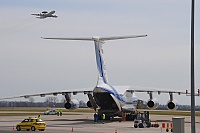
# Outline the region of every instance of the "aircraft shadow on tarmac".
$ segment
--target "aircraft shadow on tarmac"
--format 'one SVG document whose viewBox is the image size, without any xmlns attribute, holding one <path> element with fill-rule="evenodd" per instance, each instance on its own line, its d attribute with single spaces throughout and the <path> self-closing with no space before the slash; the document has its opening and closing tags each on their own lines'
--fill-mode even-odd
<svg viewBox="0 0 200 133">
<path fill-rule="evenodd" d="M 56 122 L 54 121 L 58 122 L 62 122 L 63 123 L 55 124 L 48 124 L 49 127 L 62 126 L 66 125 L 64 126 L 70 125 L 70 126 L 75 124 L 79 125 L 77 124 L 92 124 L 95 122 L 93 120 L 87 119 L 53 119 L 51 120 L 45 120 L 46 123 L 53 121 Z M 112 121 L 105 120 L 105 123 L 111 123 Z M 102 123 L 102 120 L 99 120 L 98 123 Z"/>
</svg>

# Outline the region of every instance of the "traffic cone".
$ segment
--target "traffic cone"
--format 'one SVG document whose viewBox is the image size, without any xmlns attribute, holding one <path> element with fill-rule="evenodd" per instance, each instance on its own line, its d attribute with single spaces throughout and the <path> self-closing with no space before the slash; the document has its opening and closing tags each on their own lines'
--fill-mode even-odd
<svg viewBox="0 0 200 133">
<path fill-rule="evenodd" d="M 165 128 L 165 123 L 162 123 L 162 128 Z"/>
<path fill-rule="evenodd" d="M 14 124 L 12 130 L 16 130 L 14 128 Z"/>
<path fill-rule="evenodd" d="M 118 133 L 116 128 L 115 133 Z"/>
<path fill-rule="evenodd" d="M 73 132 L 73 128 L 72 126 L 71 132 Z"/>
</svg>

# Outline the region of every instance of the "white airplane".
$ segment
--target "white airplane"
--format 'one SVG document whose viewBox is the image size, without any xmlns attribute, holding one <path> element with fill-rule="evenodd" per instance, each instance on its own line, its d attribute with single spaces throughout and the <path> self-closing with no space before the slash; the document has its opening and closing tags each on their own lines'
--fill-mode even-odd
<svg viewBox="0 0 200 133">
<path fill-rule="evenodd" d="M 40 16 L 35 18 L 43 19 L 48 17 L 52 17 L 57 18 L 59 16 L 53 15 L 55 12 L 55 11 L 48 12 L 46 11 L 41 12 L 43 13 L 36 14 L 32 14 L 30 15 Z"/>
<path fill-rule="evenodd" d="M 131 118 L 130 113 L 134 113 L 140 100 L 137 98 L 134 92 L 146 92 L 150 97 L 148 101 L 147 100 L 147 105 L 149 109 L 154 109 L 158 107 L 158 103 L 156 99 L 154 98 L 153 97 L 152 93 L 154 92 L 159 94 L 164 93 L 169 93 L 170 97 L 170 99 L 167 103 L 166 107 L 170 110 L 175 110 L 177 109 L 177 105 L 174 99 L 173 98 L 173 94 L 176 93 L 180 95 L 181 94 L 188 94 L 188 92 L 170 90 L 145 87 L 133 86 L 114 86 L 110 85 L 108 81 L 107 76 L 104 58 L 103 57 L 103 50 L 102 46 L 105 42 L 105 41 L 121 39 L 136 38 L 142 37 L 146 37 L 148 35 L 139 35 L 133 36 L 135 35 L 131 36 L 124 36 L 102 37 L 80 38 L 42 38 L 45 39 L 70 40 L 90 41 L 94 41 L 94 43 L 97 67 L 98 71 L 98 77 L 96 86 L 94 88 L 90 88 L 70 91 L 69 90 L 53 92 L 27 95 L 5 98 L 0 98 L 0 100 L 6 99 L 17 98 L 22 98 L 20 97 L 28 98 L 32 96 L 39 96 L 44 97 L 47 95 L 52 95 L 56 96 L 59 94 L 64 95 L 66 99 L 66 104 L 65 102 L 64 107 L 67 109 L 76 109 L 79 107 L 79 103 L 77 99 L 72 99 L 71 94 L 75 95 L 79 93 L 87 94 L 89 99 L 87 103 L 87 106 L 93 109 L 98 112 L 98 114 L 106 113 L 106 119 L 117 116 L 121 117 L 122 116 L 122 112 L 128 112 L 127 118 Z"/>
</svg>

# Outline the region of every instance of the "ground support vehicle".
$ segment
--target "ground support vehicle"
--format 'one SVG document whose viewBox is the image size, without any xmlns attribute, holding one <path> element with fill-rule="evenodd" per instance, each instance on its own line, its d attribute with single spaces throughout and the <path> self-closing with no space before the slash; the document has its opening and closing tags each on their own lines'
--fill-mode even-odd
<svg viewBox="0 0 200 133">
<path fill-rule="evenodd" d="M 50 109 L 52 110 L 48 110 L 44 112 L 44 115 L 56 115 L 57 113 L 58 112 L 54 109 Z"/>
<path fill-rule="evenodd" d="M 18 131 L 25 130 L 29 131 L 29 130 L 33 131 L 37 130 L 42 131 L 44 131 L 46 127 L 46 123 L 42 120 L 40 118 L 36 117 L 34 118 L 30 117 L 27 119 L 25 119 L 21 122 L 16 125 L 16 130 Z"/>
<path fill-rule="evenodd" d="M 143 111 L 145 112 L 137 112 L 136 115 L 136 119 L 134 121 L 134 127 L 137 128 L 143 128 L 147 127 L 147 128 L 151 127 L 151 123 L 149 117 L 149 112 L 147 111 Z"/>
</svg>

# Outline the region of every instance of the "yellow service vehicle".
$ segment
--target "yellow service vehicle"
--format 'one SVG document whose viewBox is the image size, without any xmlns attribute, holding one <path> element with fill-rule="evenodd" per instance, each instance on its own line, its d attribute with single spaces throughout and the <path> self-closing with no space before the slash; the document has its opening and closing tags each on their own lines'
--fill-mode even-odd
<svg viewBox="0 0 200 133">
<path fill-rule="evenodd" d="M 27 130 L 27 131 L 31 130 L 32 131 L 38 130 L 40 131 L 44 131 L 46 127 L 46 123 L 42 120 L 41 119 L 36 117 L 34 118 L 29 117 L 28 119 L 25 119 L 21 122 L 16 125 L 17 132 L 18 131 L 23 130 Z"/>
</svg>

